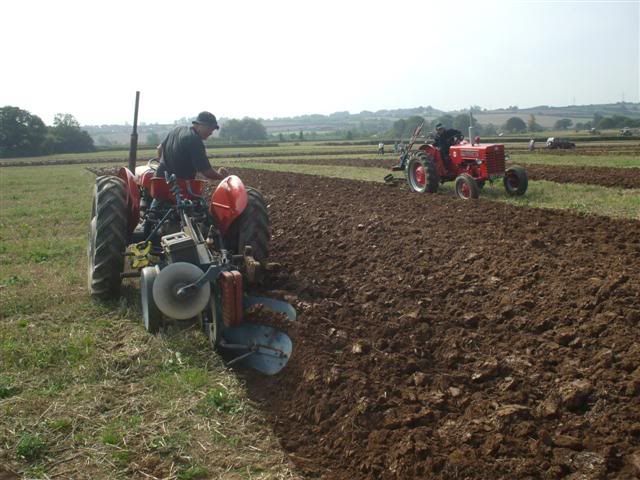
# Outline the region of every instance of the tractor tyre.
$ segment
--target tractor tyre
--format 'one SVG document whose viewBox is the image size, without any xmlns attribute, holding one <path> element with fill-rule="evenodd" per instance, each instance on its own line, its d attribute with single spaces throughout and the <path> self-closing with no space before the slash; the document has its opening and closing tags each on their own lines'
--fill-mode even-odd
<svg viewBox="0 0 640 480">
<path fill-rule="evenodd" d="M 503 181 L 506 192 L 510 196 L 521 196 L 527 191 L 528 185 L 528 177 L 525 169 L 519 166 L 513 166 L 506 169 Z"/>
<path fill-rule="evenodd" d="M 465 200 L 472 199 L 476 199 L 479 197 L 480 189 L 475 179 L 467 174 L 461 174 L 456 178 L 455 183 L 455 189 L 456 195 L 460 198 Z"/>
<path fill-rule="evenodd" d="M 440 181 L 435 161 L 432 157 L 421 151 L 413 155 L 409 161 L 405 172 L 408 184 L 411 190 L 418 193 L 435 193 L 438 191 L 439 181 Z"/>
<path fill-rule="evenodd" d="M 258 261 L 264 260 L 269 256 L 270 230 L 270 222 L 265 200 L 259 191 L 249 187 L 247 188 L 248 200 L 246 208 L 242 213 L 232 224 L 224 239 L 225 248 L 230 250 L 236 254 L 243 254 L 246 246 L 251 246 L 254 258 Z"/>
<path fill-rule="evenodd" d="M 94 191 L 88 238 L 88 285 L 90 293 L 94 298 L 103 299 L 113 299 L 119 296 L 122 280 L 121 276 L 124 266 L 124 255 L 127 244 L 128 213 L 126 199 L 126 189 L 124 181 L 114 176 L 101 176 L 96 179 Z"/>
<path fill-rule="evenodd" d="M 140 287 L 142 312 L 143 316 L 143 324 L 148 333 L 154 334 L 158 333 L 163 326 L 163 319 L 162 314 L 158 308 L 153 298 L 153 285 L 160 270 L 158 266 L 144 267 L 141 271 Z"/>
</svg>

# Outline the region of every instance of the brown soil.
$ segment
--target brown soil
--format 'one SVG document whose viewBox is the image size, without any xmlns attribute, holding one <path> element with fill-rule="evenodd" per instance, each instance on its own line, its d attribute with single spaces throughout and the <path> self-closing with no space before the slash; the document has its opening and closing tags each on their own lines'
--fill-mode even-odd
<svg viewBox="0 0 640 480">
<path fill-rule="evenodd" d="M 341 479 L 516 479 L 547 478 L 622 479 L 640 475 L 640 223 L 550 210 L 520 208 L 489 201 L 463 202 L 446 195 L 416 195 L 377 184 L 284 173 L 244 170 L 239 172 L 245 182 L 262 190 L 269 204 L 273 230 L 273 257 L 284 269 L 271 277 L 271 286 L 295 305 L 300 317 L 288 330 L 294 342 L 293 358 L 275 378 L 245 373 L 251 395 L 268 413 L 282 444 L 301 474 L 308 478 Z"/>
<path fill-rule="evenodd" d="M 546 180 L 561 183 L 575 183 L 596 185 L 608 187 L 626 188 L 635 189 L 640 188 L 640 168 L 587 167 L 555 166 L 532 164 L 525 165 L 529 178 L 533 180 Z"/>
</svg>

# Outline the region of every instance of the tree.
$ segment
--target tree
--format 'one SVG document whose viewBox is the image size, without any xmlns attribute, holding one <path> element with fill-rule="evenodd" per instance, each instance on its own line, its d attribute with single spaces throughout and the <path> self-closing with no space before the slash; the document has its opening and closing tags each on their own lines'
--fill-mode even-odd
<svg viewBox="0 0 640 480">
<path fill-rule="evenodd" d="M 542 130 L 542 127 L 536 122 L 535 115 L 531 114 L 530 113 L 529 118 L 527 124 L 527 128 L 529 132 L 538 132 Z"/>
<path fill-rule="evenodd" d="M 232 119 L 225 122 L 220 131 L 220 137 L 229 140 L 263 140 L 267 139 L 267 134 L 266 129 L 260 121 L 247 117 L 246 117 L 241 120 Z"/>
<path fill-rule="evenodd" d="M 161 140 L 159 136 L 156 132 L 152 132 L 147 135 L 146 139 L 146 143 L 147 145 L 156 146 L 161 143 Z"/>
<path fill-rule="evenodd" d="M 517 133 L 526 132 L 527 126 L 523 120 L 519 117 L 510 117 L 507 121 L 504 127 L 505 130 L 511 133 Z"/>
<path fill-rule="evenodd" d="M 80 126 L 76 119 L 70 114 L 59 114 L 55 115 L 53 128 L 49 128 L 48 147 L 51 153 L 78 153 L 94 151 L 95 148 L 93 140 L 89 134 L 85 131 L 80 129 Z"/>
<path fill-rule="evenodd" d="M 39 117 L 17 107 L 5 106 L 0 109 L 0 157 L 18 157 L 42 154 L 47 132 L 47 128 L 44 123 Z"/>
<path fill-rule="evenodd" d="M 406 128 L 404 133 L 407 137 L 411 136 L 417 127 L 422 124 L 426 123 L 424 118 L 420 116 L 415 115 L 410 117 L 406 121 Z"/>
<path fill-rule="evenodd" d="M 554 125 L 554 129 L 559 130 L 566 130 L 572 126 L 574 122 L 570 119 L 565 118 L 557 121 L 556 121 Z"/>
<path fill-rule="evenodd" d="M 470 124 L 470 116 L 467 114 L 459 114 L 453 119 L 452 126 L 456 129 L 460 131 L 465 135 L 467 134 Z M 477 120 L 473 117 L 473 126 L 476 127 L 477 125 Z"/>
<path fill-rule="evenodd" d="M 391 131 L 391 136 L 397 138 L 408 137 L 412 135 L 416 127 L 425 122 L 424 118 L 420 116 L 415 115 L 410 117 L 407 119 L 400 119 L 393 123 Z"/>
<path fill-rule="evenodd" d="M 615 124 L 612 118 L 606 117 L 602 117 L 604 118 L 601 118 L 597 125 L 597 128 L 602 129 L 602 130 L 615 128 Z"/>
<path fill-rule="evenodd" d="M 435 125 L 439 123 L 443 124 L 447 128 L 453 125 L 454 120 L 453 116 L 449 115 L 448 113 L 437 118 L 431 122 L 430 129 L 436 128 L 435 127 Z"/>
<path fill-rule="evenodd" d="M 300 141 L 304 140 L 303 130 L 300 130 L 299 135 L 299 139 Z"/>
<path fill-rule="evenodd" d="M 482 127 L 482 134 L 485 135 L 492 136 L 497 134 L 497 129 L 495 125 L 491 123 L 488 124 L 483 126 Z"/>
<path fill-rule="evenodd" d="M 603 115 L 598 112 L 595 112 L 593 115 L 592 125 L 595 127 L 599 127 L 599 125 L 600 121 L 604 118 Z"/>
</svg>

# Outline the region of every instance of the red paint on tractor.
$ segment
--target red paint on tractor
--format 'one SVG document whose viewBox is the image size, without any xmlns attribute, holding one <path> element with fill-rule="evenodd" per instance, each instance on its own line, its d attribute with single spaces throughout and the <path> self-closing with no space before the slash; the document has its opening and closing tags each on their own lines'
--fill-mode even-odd
<svg viewBox="0 0 640 480">
<path fill-rule="evenodd" d="M 416 183 L 420 185 L 420 186 L 424 186 L 426 183 L 426 176 L 424 167 L 422 165 L 418 165 L 417 164 L 415 173 Z"/>
<path fill-rule="evenodd" d="M 151 179 L 155 176 L 155 169 L 151 168 L 147 166 L 141 166 L 136 168 L 135 173 L 136 180 L 139 186 L 144 189 L 148 191 L 150 190 L 151 183 Z"/>
<path fill-rule="evenodd" d="M 125 182 L 127 195 L 128 223 L 128 235 L 132 234 L 135 227 L 138 223 L 140 218 L 140 192 L 136 180 L 136 178 L 130 170 L 125 167 L 121 167 L 118 172 L 117 176 Z"/>
<path fill-rule="evenodd" d="M 243 212 L 247 205 L 248 201 L 248 196 L 245 185 L 240 178 L 234 175 L 230 175 L 221 181 L 211 197 L 209 211 L 217 220 L 220 232 L 224 235 L 232 223 Z"/>
<path fill-rule="evenodd" d="M 189 180 L 185 179 L 177 179 L 177 184 L 180 188 L 180 192 L 184 199 L 193 200 L 202 197 L 206 183 L 206 181 L 193 179 Z M 150 194 L 152 198 L 165 201 L 170 201 L 175 202 L 175 197 L 165 179 L 160 177 L 154 177 L 150 179 Z"/>
</svg>

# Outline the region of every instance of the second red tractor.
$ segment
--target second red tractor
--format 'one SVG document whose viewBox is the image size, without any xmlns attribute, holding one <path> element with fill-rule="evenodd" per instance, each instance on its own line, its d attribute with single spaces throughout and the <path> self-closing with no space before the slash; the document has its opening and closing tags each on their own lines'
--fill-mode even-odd
<svg viewBox="0 0 640 480">
<path fill-rule="evenodd" d="M 404 170 L 407 183 L 412 191 L 420 193 L 437 193 L 440 184 L 449 181 L 455 181 L 455 191 L 458 197 L 465 199 L 478 198 L 481 190 L 487 181 L 491 182 L 502 178 L 506 193 L 511 196 L 522 196 L 528 189 L 528 178 L 525 169 L 516 165 L 505 168 L 505 153 L 503 144 L 480 144 L 479 142 L 469 143 L 460 138 L 449 149 L 449 161 L 445 162 L 439 149 L 430 143 L 423 144 L 415 151 L 411 151 L 412 146 L 420 133 L 422 124 L 416 130 L 406 151 L 402 153 L 399 165 L 395 166 L 393 170 Z M 384 180 L 393 180 L 393 176 L 389 175 Z"/>
</svg>

